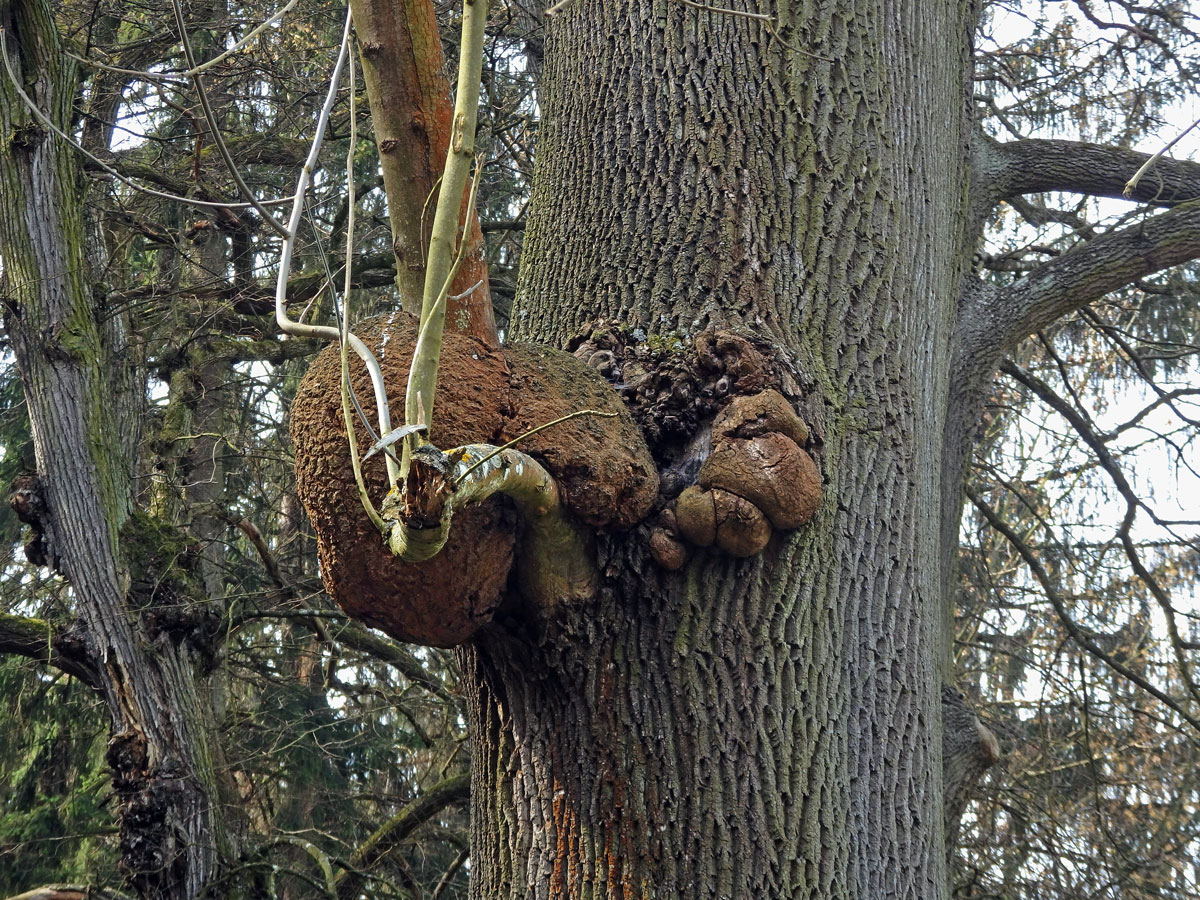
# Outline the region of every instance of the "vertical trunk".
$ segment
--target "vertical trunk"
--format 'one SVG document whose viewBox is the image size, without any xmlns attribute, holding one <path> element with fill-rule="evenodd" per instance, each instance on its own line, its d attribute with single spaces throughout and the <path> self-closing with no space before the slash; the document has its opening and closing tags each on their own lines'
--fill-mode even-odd
<svg viewBox="0 0 1200 900">
<path fill-rule="evenodd" d="M 425 277 L 429 229 L 436 204 L 436 186 L 445 163 L 451 135 L 452 104 L 434 7 L 431 0 L 354 0 L 351 6 L 362 53 L 363 70 L 387 198 L 397 265 L 397 284 L 404 309 L 419 315 Z M 465 236 L 471 244 L 452 285 L 447 306 L 447 327 L 493 344 L 496 339 L 483 238 L 475 209 L 465 209 Z"/>
<path fill-rule="evenodd" d="M 739 562 L 701 550 L 676 574 L 649 563 L 640 533 L 601 539 L 600 556 L 612 578 L 595 606 L 565 611 L 537 640 L 494 634 L 464 654 L 476 682 L 473 897 L 936 897 L 945 896 L 939 713 L 944 590 L 940 574 L 941 463 L 956 285 L 961 274 L 970 8 L 957 0 L 844 0 L 837 4 L 781 3 L 775 33 L 763 21 L 665 0 L 576 0 L 548 26 L 537 175 L 513 320 L 516 335 L 559 344 L 599 317 L 686 339 L 717 326 L 766 336 L 792 361 L 817 438 L 827 497 L 816 521 L 799 532 L 776 535 L 763 555 Z"/>
<path fill-rule="evenodd" d="M 94 299 L 87 258 L 80 171 L 72 151 L 34 120 L 6 78 L 0 87 L 0 241 L 4 248 L 5 320 L 24 383 L 40 479 L 48 512 L 44 525 L 52 561 L 71 583 L 83 640 L 103 680 L 113 735 L 108 752 L 120 819 L 122 860 L 136 888 L 145 897 L 194 898 L 215 874 L 224 843 L 215 769 L 208 744 L 211 729 L 192 670 L 194 632 L 186 627 L 187 605 L 162 609 L 153 597 L 130 589 L 140 582 L 158 583 L 161 573 L 131 571 L 130 552 L 145 562 L 157 555 L 150 544 L 162 535 L 131 514 L 131 447 L 136 441 L 141 396 L 124 355 L 124 320 Z M 43 0 L 2 0 L 0 18 L 17 78 L 41 109 L 66 131 L 77 84 L 75 70 L 59 45 L 50 6 Z"/>
</svg>

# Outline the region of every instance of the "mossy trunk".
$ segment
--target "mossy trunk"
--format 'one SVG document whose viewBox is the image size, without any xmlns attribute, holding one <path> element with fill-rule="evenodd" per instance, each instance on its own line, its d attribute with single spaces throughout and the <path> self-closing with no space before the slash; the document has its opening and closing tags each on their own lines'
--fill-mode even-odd
<svg viewBox="0 0 1200 900">
<path fill-rule="evenodd" d="M 122 863 L 139 895 L 149 898 L 192 898 L 217 874 L 222 855 L 230 853 L 210 740 L 214 728 L 193 668 L 208 624 L 191 619 L 193 592 L 186 578 L 173 588 L 166 572 L 178 566 L 178 547 L 159 546 L 177 540 L 175 533 L 132 514 L 132 461 L 143 400 L 121 312 L 105 308 L 87 253 L 82 173 L 74 152 L 33 117 L 8 79 L 0 80 L 0 241 L 4 262 L 5 323 L 24 384 L 46 514 L 43 522 L 50 563 L 69 579 L 78 619 L 77 637 L 98 676 L 111 718 L 112 736 L 108 751 L 120 828 Z M 78 86 L 77 72 L 59 43 L 51 6 L 44 0 L 0 0 L 0 21 L 17 77 L 32 99 L 62 130 L 71 131 L 71 110 Z"/>
<path fill-rule="evenodd" d="M 537 638 L 496 630 L 463 654 L 474 688 L 473 898 L 933 898 L 946 896 L 939 702 L 944 654 L 943 499 L 959 489 L 942 478 L 951 336 L 962 269 L 972 5 L 954 0 L 843 0 L 839 3 L 779 2 L 776 24 L 665 0 L 576 0 L 547 25 L 538 165 L 513 323 L 516 338 L 560 345 L 601 317 L 684 338 L 715 327 L 752 333 L 776 345 L 803 388 L 825 484 L 824 504 L 811 526 L 773 537 L 764 554 L 742 561 L 699 550 L 678 573 L 666 573 L 648 561 L 643 531 L 601 539 L 598 550 L 608 589 L 595 605 L 567 611 Z"/>
</svg>

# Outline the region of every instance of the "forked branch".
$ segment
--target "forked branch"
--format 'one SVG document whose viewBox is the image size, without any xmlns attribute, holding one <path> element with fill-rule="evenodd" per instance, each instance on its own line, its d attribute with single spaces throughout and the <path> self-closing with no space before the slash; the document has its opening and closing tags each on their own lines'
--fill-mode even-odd
<svg viewBox="0 0 1200 900">
<path fill-rule="evenodd" d="M 1097 299 L 1149 275 L 1200 257 L 1200 202 L 1191 202 L 1103 235 L 1030 271 L 1027 275 L 1004 289 L 983 287 L 966 298 L 957 336 L 959 359 L 974 361 L 991 372 L 999 355 L 1025 337 Z"/>
</svg>

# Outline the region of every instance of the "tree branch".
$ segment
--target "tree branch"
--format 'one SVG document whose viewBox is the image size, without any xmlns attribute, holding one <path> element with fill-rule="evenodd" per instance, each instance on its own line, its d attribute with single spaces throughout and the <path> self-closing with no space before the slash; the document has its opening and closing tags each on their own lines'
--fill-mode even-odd
<svg viewBox="0 0 1200 900">
<path fill-rule="evenodd" d="M 1070 636 L 1080 648 L 1160 701 L 1200 732 L 1200 720 L 1194 716 L 1178 701 L 1156 687 L 1140 674 L 1104 651 L 1070 615 L 1064 598 L 1057 590 L 1052 579 L 1036 555 L 1020 537 L 982 497 L 968 487 L 966 491 L 968 497 L 990 526 L 1004 537 L 1022 558 L 1028 568 L 1040 585 L 1060 621 Z"/>
<path fill-rule="evenodd" d="M 1144 509 L 1159 526 L 1165 525 L 1137 494 L 1104 441 L 1082 414 L 1057 394 L 1044 382 L 1011 361 L 1006 361 L 1001 370 L 1029 389 L 1068 423 L 1090 448 L 1125 502 L 1126 510 L 1118 529 L 1118 536 L 1132 570 L 1148 589 L 1163 613 L 1169 636 L 1179 670 L 1179 676 L 1194 700 L 1200 703 L 1200 688 L 1192 674 L 1182 636 L 1175 618 L 1176 613 L 1168 593 L 1145 565 L 1131 534 L 1133 523 L 1139 509 Z"/>
<path fill-rule="evenodd" d="M 423 295 L 426 267 L 423 211 L 436 188 L 456 126 L 434 4 L 429 0 L 352 0 L 351 7 L 360 44 L 363 71 L 388 203 L 397 267 L 396 283 L 405 309 L 416 314 Z M 494 346 L 498 341 L 488 289 L 486 256 L 476 208 L 461 209 L 468 250 L 465 262 L 451 286 L 450 295 L 461 295 L 467 287 L 482 281 L 481 291 L 449 303 L 450 329 L 470 334 Z M 474 106 L 477 93 L 460 81 L 460 89 Z"/>
<path fill-rule="evenodd" d="M 255 284 L 239 285 L 223 280 L 213 279 L 204 284 L 179 287 L 164 283 L 149 283 L 131 290 L 109 294 L 106 300 L 111 305 L 130 304 L 153 299 L 167 300 L 173 298 L 227 303 L 234 312 L 242 316 L 257 317 L 273 313 L 275 308 L 275 292 Z M 395 280 L 394 254 L 387 252 L 356 257 L 353 263 L 351 286 L 357 288 L 373 288 L 389 285 Z M 330 270 L 312 270 L 289 277 L 286 289 L 286 305 L 306 303 L 325 290 L 330 283 L 330 274 L 335 278 L 344 274 L 344 265 L 338 264 Z M 245 324 L 231 320 L 224 323 L 226 330 L 236 331 Z"/>
<path fill-rule="evenodd" d="M 991 369 L 999 353 L 1062 317 L 1111 292 L 1156 272 L 1200 257 L 1200 203 L 1189 203 L 1101 236 L 1030 271 L 1026 276 L 1003 290 L 984 286 L 966 296 L 957 336 L 961 357 Z"/>
<path fill-rule="evenodd" d="M 273 214 L 265 208 L 245 182 L 238 167 L 224 141 L 223 134 L 204 88 L 190 40 L 183 10 L 180 0 L 172 0 L 172 6 L 182 47 L 189 65 L 193 84 L 209 129 L 210 135 L 234 182 L 243 198 L 259 213 L 265 223 L 280 236 L 288 236 L 284 226 L 276 220 Z"/>
<path fill-rule="evenodd" d="M 410 681 L 420 685 L 444 700 L 457 703 L 456 698 L 436 676 L 430 673 L 420 661 L 396 642 L 380 636 L 354 622 L 348 620 L 330 631 L 330 637 L 343 646 L 371 656 L 392 666 Z"/>
<path fill-rule="evenodd" d="M 339 900 L 348 900 L 359 895 L 363 879 L 362 872 L 378 862 L 418 828 L 449 806 L 468 799 L 470 795 L 470 775 L 464 774 L 445 779 L 424 793 L 385 823 L 358 848 L 349 861 L 349 868 L 340 873 L 335 881 L 336 893 Z"/>
<path fill-rule="evenodd" d="M 1124 194 L 1126 183 L 1151 156 L 1143 153 L 1085 142 L 1035 139 L 1001 142 L 979 135 L 973 149 L 973 166 L 982 183 L 983 198 L 989 207 L 1023 194 L 1059 191 L 1130 200 L 1159 207 L 1171 207 L 1200 197 L 1200 163 L 1163 157 L 1156 161 L 1129 197 Z"/>
<path fill-rule="evenodd" d="M 79 679 L 91 687 L 98 688 L 99 680 L 97 673 L 82 655 L 69 652 L 62 646 L 62 635 L 56 633 L 50 624 L 44 620 L 0 613 L 0 653 L 9 653 L 24 656 L 60 670 Z"/>
</svg>

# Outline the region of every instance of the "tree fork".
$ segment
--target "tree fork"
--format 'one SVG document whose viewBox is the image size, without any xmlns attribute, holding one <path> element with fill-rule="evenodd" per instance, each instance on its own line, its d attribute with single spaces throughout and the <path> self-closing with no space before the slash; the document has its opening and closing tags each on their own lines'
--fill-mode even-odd
<svg viewBox="0 0 1200 900">
<path fill-rule="evenodd" d="M 444 59 L 433 4 L 428 0 L 353 0 L 351 8 L 361 53 L 373 128 L 386 190 L 397 264 L 396 281 L 405 310 L 418 315 L 426 281 L 427 236 L 423 214 L 437 188 L 455 127 L 449 85 L 443 73 Z M 467 253 L 463 265 L 450 285 L 448 309 L 450 328 L 492 343 L 497 342 L 482 235 L 476 210 L 464 203 L 460 213 L 466 224 Z"/>
</svg>

